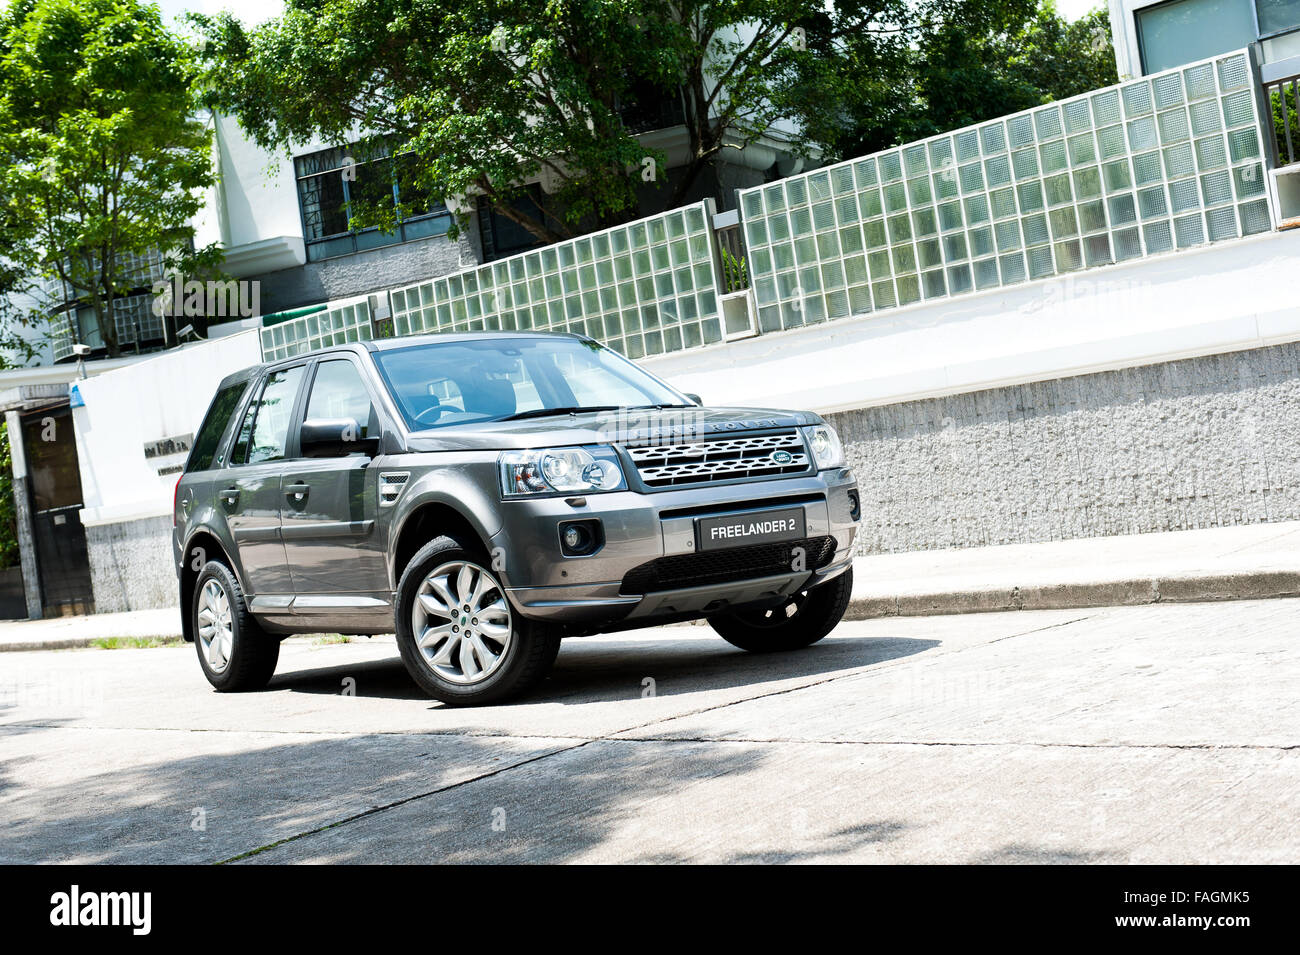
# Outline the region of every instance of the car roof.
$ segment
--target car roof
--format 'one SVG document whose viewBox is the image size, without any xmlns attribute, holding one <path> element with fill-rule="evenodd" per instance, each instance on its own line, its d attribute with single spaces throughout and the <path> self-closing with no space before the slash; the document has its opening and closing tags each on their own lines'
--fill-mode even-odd
<svg viewBox="0 0 1300 955">
<path fill-rule="evenodd" d="M 255 377 L 268 368 L 329 354 L 356 353 L 363 351 L 376 352 L 428 344 L 468 341 L 524 339 L 566 339 L 580 341 L 589 340 L 587 336 L 564 332 L 510 331 L 484 331 L 422 334 L 375 340 L 369 340 L 322 347 L 283 358 L 250 366 L 226 376 L 220 384 L 219 388 L 235 383 L 240 379 Z"/>
<path fill-rule="evenodd" d="M 465 332 L 422 334 L 366 341 L 358 343 L 369 351 L 380 351 L 422 344 L 429 344 L 461 341 L 500 340 L 524 338 L 586 340 L 587 336 L 566 332 L 510 331 L 485 331 L 481 332 Z"/>
</svg>

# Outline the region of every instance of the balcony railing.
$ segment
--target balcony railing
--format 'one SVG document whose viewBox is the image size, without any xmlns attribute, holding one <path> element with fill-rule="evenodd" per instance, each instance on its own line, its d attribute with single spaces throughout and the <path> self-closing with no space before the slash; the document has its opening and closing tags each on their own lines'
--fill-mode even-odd
<svg viewBox="0 0 1300 955">
<path fill-rule="evenodd" d="M 771 332 L 1060 275 L 1271 229 L 1254 75 L 1245 51 L 1193 64 L 741 192 L 740 201 L 760 332 Z"/>
</svg>

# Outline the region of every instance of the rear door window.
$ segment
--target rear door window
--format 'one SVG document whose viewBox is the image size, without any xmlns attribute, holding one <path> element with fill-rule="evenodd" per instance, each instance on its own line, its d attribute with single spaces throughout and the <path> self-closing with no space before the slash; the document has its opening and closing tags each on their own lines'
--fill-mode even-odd
<svg viewBox="0 0 1300 955">
<path fill-rule="evenodd" d="M 185 468 L 186 472 L 208 470 L 215 465 L 219 466 L 225 462 L 217 457 L 221 437 L 225 434 L 230 419 L 236 410 L 248 384 L 246 379 L 220 389 L 215 396 L 200 427 Z"/>
</svg>

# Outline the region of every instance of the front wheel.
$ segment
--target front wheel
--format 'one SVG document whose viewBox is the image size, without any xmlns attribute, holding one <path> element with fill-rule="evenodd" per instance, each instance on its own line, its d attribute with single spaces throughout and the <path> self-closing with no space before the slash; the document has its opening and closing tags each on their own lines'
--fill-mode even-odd
<svg viewBox="0 0 1300 955">
<path fill-rule="evenodd" d="M 832 580 L 812 589 L 792 594 L 777 606 L 757 609 L 742 609 L 708 617 L 708 622 L 718 634 L 730 643 L 742 649 L 753 652 L 789 651 L 807 647 L 823 638 L 837 626 L 847 609 L 852 591 L 852 567 Z"/>
<path fill-rule="evenodd" d="M 546 676 L 559 649 L 559 637 L 555 630 L 513 614 L 501 580 L 478 555 L 451 538 L 440 537 L 425 545 L 410 561 L 399 583 L 396 616 L 397 641 L 406 670 L 426 693 L 446 704 L 456 706 L 496 703 L 523 692 Z"/>
</svg>

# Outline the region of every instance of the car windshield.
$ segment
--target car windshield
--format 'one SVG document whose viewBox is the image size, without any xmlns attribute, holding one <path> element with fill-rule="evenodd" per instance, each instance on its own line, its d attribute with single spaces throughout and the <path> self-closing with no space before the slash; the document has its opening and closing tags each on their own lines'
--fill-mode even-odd
<svg viewBox="0 0 1300 955">
<path fill-rule="evenodd" d="M 418 430 L 523 417 L 537 418 L 574 411 L 659 406 L 685 406 L 689 401 L 623 357 L 593 341 L 570 338 L 503 337 L 499 338 L 437 342 L 375 352 L 375 359 L 411 430 Z"/>
</svg>

